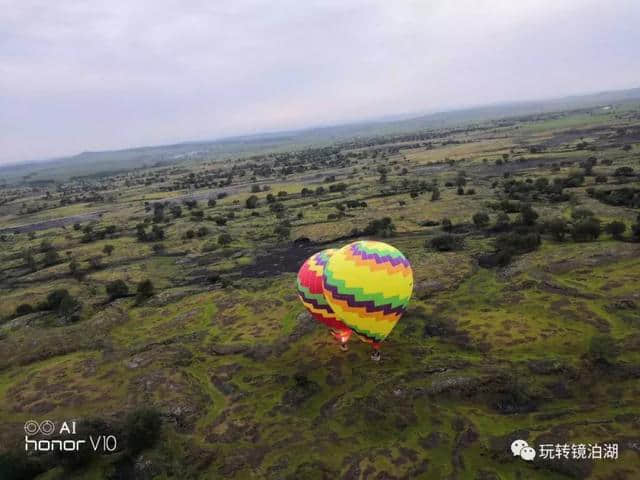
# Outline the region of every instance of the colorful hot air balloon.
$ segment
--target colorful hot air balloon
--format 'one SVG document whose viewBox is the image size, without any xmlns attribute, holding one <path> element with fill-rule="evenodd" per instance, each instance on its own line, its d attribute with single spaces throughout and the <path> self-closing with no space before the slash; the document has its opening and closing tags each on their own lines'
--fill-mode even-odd
<svg viewBox="0 0 640 480">
<path fill-rule="evenodd" d="M 341 248 L 330 257 L 324 269 L 323 280 L 323 287 L 326 300 L 337 317 L 366 341 L 372 344 L 375 350 L 372 358 L 377 361 L 380 357 L 378 350 L 380 342 L 387 337 L 407 308 L 413 290 L 413 273 L 409 262 L 403 254 L 393 246 L 378 241 L 357 241 Z"/>
<path fill-rule="evenodd" d="M 315 319 L 330 328 L 333 336 L 340 342 L 340 345 L 343 350 L 347 349 L 347 342 L 352 334 L 352 330 L 348 328 L 345 324 L 338 319 L 324 297 L 323 290 L 323 271 L 326 264 L 331 255 L 338 250 L 334 249 L 327 249 L 313 255 L 303 263 L 298 273 L 297 280 L 297 289 L 298 295 L 304 306 Z"/>
</svg>

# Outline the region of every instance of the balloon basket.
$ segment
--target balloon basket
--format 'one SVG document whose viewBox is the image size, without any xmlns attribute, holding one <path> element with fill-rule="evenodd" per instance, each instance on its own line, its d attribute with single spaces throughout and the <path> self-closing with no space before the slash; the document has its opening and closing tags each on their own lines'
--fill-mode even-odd
<svg viewBox="0 0 640 480">
<path fill-rule="evenodd" d="M 376 362 L 380 361 L 381 357 L 381 354 L 379 350 L 374 350 L 371 355 L 371 359 Z"/>
<path fill-rule="evenodd" d="M 345 352 L 349 351 L 349 347 L 347 343 L 340 343 L 339 347 L 341 351 Z"/>
</svg>

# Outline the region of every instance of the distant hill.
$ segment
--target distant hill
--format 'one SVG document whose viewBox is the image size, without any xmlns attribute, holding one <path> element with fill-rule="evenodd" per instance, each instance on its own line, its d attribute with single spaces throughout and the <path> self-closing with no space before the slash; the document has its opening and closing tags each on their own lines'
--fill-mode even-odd
<svg viewBox="0 0 640 480">
<path fill-rule="evenodd" d="M 640 101 L 640 88 L 618 91 L 608 91 L 585 95 L 579 95 L 547 100 L 504 103 L 427 114 L 403 119 L 381 120 L 299 130 L 239 136 L 207 141 L 185 142 L 171 145 L 151 146 L 111 151 L 83 152 L 74 156 L 38 162 L 34 162 L 0 167 L 0 175 L 10 182 L 26 178 L 33 181 L 49 179 L 61 180 L 76 176 L 94 175 L 192 160 L 204 155 L 221 159 L 231 156 L 325 144 L 350 138 L 448 127 L 489 120 L 584 108 Z"/>
</svg>

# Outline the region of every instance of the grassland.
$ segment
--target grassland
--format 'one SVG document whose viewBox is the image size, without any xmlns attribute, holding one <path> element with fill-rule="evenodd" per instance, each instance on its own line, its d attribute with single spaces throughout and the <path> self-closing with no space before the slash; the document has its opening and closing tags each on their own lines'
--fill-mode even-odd
<svg viewBox="0 0 640 480">
<path fill-rule="evenodd" d="M 83 177 L 42 186 L 7 182 L 0 191 L 0 440 L 1 468 L 23 455 L 24 423 L 29 419 L 99 424 L 119 437 L 118 451 L 73 462 L 55 455 L 33 455 L 24 460 L 37 479 L 405 479 L 632 479 L 640 477 L 640 242 L 633 230 L 639 222 L 639 203 L 614 204 L 603 202 L 598 190 L 640 189 L 640 106 L 593 108 L 346 141 L 327 146 L 235 157 L 225 163 L 206 156 L 185 164 L 166 164 L 98 177 Z M 381 363 L 372 363 L 368 345 L 352 340 L 349 353 L 340 352 L 325 329 L 306 316 L 294 290 L 295 272 L 312 251 L 339 246 L 357 238 L 376 238 L 392 243 L 406 254 L 414 268 L 415 290 L 409 310 L 383 345 Z M 508 447 L 516 437 L 539 443 L 619 443 L 618 460 L 526 461 L 513 456 Z M 133 452 L 126 416 L 144 406 L 158 412 L 162 427 L 152 446 Z M 618 220 L 626 226 L 621 236 L 602 231 L 587 240 L 573 237 L 573 229 L 586 217 L 599 219 L 602 227 Z M 537 239 L 536 244 L 510 249 L 508 262 L 487 266 L 487 256 L 500 250 L 505 234 Z M 101 211 L 96 219 L 44 229 L 41 221 Z M 47 295 L 64 288 L 76 302 L 67 310 L 47 304 Z M 565 238 L 557 239 L 547 221 L 558 218 L 566 220 Z M 433 247 L 432 240 L 445 235 L 457 243 L 446 252 Z M 110 297 L 106 288 L 121 279 L 130 292 Z M 137 285 L 151 279 L 153 294 L 135 296 Z M 375 220 L 390 217 L 394 230 L 377 230 Z M 531 224 L 523 219 L 526 204 L 538 214 Z M 486 212 L 489 222 L 473 222 L 477 212 Z M 532 188 L 542 178 L 555 187 Z M 8 229 L 26 225 L 20 234 Z"/>
</svg>

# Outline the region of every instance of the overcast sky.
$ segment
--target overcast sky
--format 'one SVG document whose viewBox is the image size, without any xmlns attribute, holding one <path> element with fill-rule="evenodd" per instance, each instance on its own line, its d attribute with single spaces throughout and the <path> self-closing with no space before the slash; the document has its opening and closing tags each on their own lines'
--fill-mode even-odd
<svg viewBox="0 0 640 480">
<path fill-rule="evenodd" d="M 408 112 L 424 112 L 502 101 L 553 97 L 587 92 L 640 86 L 640 0 L 450 0 L 394 1 L 228 0 L 124 0 L 94 1 L 48 0 L 0 0 L 0 163 L 73 154 L 86 150 L 112 149 L 355 121 Z"/>
</svg>

